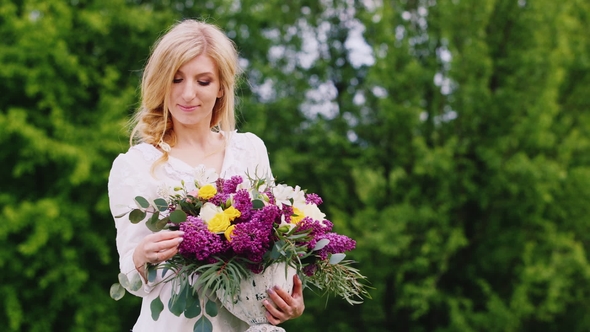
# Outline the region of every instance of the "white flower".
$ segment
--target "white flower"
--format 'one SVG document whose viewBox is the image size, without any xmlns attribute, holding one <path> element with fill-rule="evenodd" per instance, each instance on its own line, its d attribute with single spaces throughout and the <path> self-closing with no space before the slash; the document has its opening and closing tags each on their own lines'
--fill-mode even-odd
<svg viewBox="0 0 590 332">
<path fill-rule="evenodd" d="M 174 190 L 171 187 L 163 185 L 164 186 L 160 186 L 157 190 L 157 193 L 158 197 L 165 198 L 165 199 L 174 194 Z"/>
<path fill-rule="evenodd" d="M 207 202 L 202 207 L 200 211 L 199 216 L 203 221 L 207 222 L 213 218 L 217 213 L 223 212 L 223 209 L 220 207 L 215 205 L 215 204 Z"/>
<path fill-rule="evenodd" d="M 305 216 L 317 221 L 321 224 L 325 226 L 326 225 L 322 222 L 325 220 L 325 214 L 319 209 L 317 205 L 313 204 L 307 204 L 303 203 L 305 204 L 294 204 L 294 207 L 298 208 L 304 215 Z"/>
<path fill-rule="evenodd" d="M 295 224 L 291 223 L 287 223 L 285 220 L 285 216 L 281 214 L 281 222 L 279 226 L 279 227 L 283 226 L 287 226 L 289 229 L 289 231 L 296 226 Z"/>
<path fill-rule="evenodd" d="M 294 189 L 292 196 L 294 203 L 293 202 L 294 207 L 296 204 L 299 208 L 300 205 L 305 205 L 306 203 L 305 192 L 298 186 L 297 185 Z"/>
<path fill-rule="evenodd" d="M 292 205 L 290 201 L 293 197 L 294 190 L 293 187 L 282 184 L 280 184 L 272 188 L 272 193 L 275 198 L 277 205 L 281 206 L 284 205 Z M 280 202 L 283 205 L 279 205 Z"/>
<path fill-rule="evenodd" d="M 214 169 L 210 168 L 209 169 L 204 166 L 205 165 L 200 165 L 200 166 L 194 169 L 193 176 L 195 180 L 195 184 L 199 187 L 201 187 L 207 184 L 209 184 L 213 183 L 217 180 L 219 176 L 217 174 Z"/>
</svg>

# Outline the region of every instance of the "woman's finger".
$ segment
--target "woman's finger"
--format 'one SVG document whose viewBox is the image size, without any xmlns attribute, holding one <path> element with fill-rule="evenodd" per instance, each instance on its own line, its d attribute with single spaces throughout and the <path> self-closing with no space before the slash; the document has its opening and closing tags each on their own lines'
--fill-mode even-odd
<svg viewBox="0 0 590 332">
<path fill-rule="evenodd" d="M 172 248 L 177 248 L 180 243 L 181 243 L 183 239 L 182 237 L 177 237 L 179 238 L 168 239 L 170 240 L 164 240 L 157 242 L 153 244 L 152 250 L 158 252 L 168 250 Z"/>
</svg>

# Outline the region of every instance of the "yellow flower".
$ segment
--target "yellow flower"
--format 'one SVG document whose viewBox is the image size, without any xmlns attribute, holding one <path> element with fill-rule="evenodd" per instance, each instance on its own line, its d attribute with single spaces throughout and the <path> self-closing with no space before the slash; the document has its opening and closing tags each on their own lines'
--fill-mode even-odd
<svg viewBox="0 0 590 332">
<path fill-rule="evenodd" d="M 208 223 L 208 230 L 213 233 L 218 233 L 225 232 L 230 225 L 231 224 L 229 219 L 225 213 L 217 213 Z"/>
<path fill-rule="evenodd" d="M 227 240 L 231 242 L 231 237 L 233 234 L 235 227 L 235 225 L 231 225 L 226 229 L 224 233 Z"/>
<path fill-rule="evenodd" d="M 232 206 L 231 206 L 225 210 L 224 211 L 223 213 L 228 217 L 230 221 L 232 221 L 237 218 L 241 216 L 241 212 Z"/>
<path fill-rule="evenodd" d="M 303 212 L 299 209 L 295 207 L 293 207 L 293 214 L 290 221 L 293 224 L 298 224 L 305 216 Z"/>
<path fill-rule="evenodd" d="M 212 185 L 210 184 L 208 184 L 200 188 L 197 197 L 199 198 L 207 200 L 212 198 L 213 197 L 214 197 L 217 192 L 216 188 Z"/>
</svg>

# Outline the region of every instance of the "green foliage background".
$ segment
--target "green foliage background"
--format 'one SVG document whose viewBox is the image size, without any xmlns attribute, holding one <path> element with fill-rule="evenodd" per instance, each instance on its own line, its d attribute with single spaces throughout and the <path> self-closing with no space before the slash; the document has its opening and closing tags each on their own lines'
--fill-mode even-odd
<svg viewBox="0 0 590 332">
<path fill-rule="evenodd" d="M 118 273 L 114 225 L 107 208 L 106 181 L 113 158 L 128 147 L 126 121 L 137 105 L 139 77 L 153 41 L 172 23 L 184 17 L 200 18 L 221 26 L 238 45 L 245 71 L 239 92 L 240 131 L 251 131 L 265 139 L 275 175 L 282 182 L 297 184 L 321 195 L 337 231 L 356 238 L 359 246 L 351 255 L 374 284 L 373 299 L 353 308 L 337 298 L 328 300 L 306 292 L 306 314 L 283 327 L 295 331 L 589 331 L 590 265 L 588 261 L 590 214 L 590 39 L 587 28 L 590 17 L 590 3 L 586 0 L 295 0 L 291 1 L 215 0 L 201 1 L 83 0 L 0 0 L 0 171 L 0 320 L 8 331 L 127 331 L 136 319 L 140 299 L 129 296 L 116 303 L 107 294 Z"/>
</svg>

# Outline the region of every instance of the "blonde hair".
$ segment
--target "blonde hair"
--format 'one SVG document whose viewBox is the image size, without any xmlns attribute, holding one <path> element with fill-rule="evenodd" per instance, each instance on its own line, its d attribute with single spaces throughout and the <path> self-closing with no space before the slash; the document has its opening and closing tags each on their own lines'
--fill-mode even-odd
<svg viewBox="0 0 590 332">
<path fill-rule="evenodd" d="M 132 120 L 133 129 L 130 138 L 130 145 L 142 142 L 154 145 L 158 145 L 165 150 L 165 145 L 174 146 L 176 142 L 176 137 L 168 108 L 168 97 L 175 74 L 182 65 L 202 54 L 209 56 L 217 66 L 222 96 L 218 98 L 213 108 L 213 113 L 210 124 L 211 130 L 228 132 L 235 129 L 235 117 L 234 113 L 235 99 L 235 84 L 239 71 L 237 50 L 234 43 L 216 26 L 194 20 L 184 20 L 173 25 L 169 31 L 156 41 L 143 72 L 141 88 L 141 104 Z M 168 150 L 164 154 L 156 164 L 164 163 L 168 158 Z"/>
</svg>

